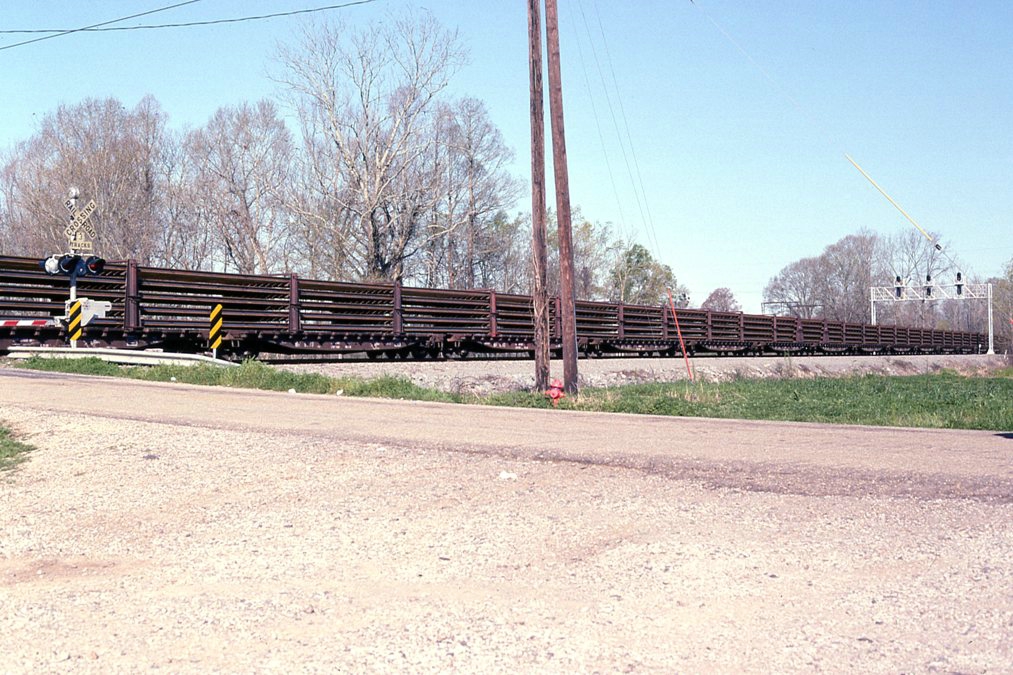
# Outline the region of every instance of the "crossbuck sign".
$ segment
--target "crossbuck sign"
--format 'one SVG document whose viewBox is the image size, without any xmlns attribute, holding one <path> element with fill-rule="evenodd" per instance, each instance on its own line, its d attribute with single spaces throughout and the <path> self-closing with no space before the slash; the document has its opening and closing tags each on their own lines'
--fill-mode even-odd
<svg viewBox="0 0 1013 675">
<path fill-rule="evenodd" d="M 88 221 L 97 207 L 95 201 L 91 200 L 80 210 L 76 209 L 76 199 L 72 198 L 65 201 L 65 206 L 71 214 L 70 221 L 65 230 L 66 235 L 70 243 L 70 249 L 75 252 L 91 252 L 93 248 L 92 240 L 97 236 L 94 228 Z"/>
</svg>

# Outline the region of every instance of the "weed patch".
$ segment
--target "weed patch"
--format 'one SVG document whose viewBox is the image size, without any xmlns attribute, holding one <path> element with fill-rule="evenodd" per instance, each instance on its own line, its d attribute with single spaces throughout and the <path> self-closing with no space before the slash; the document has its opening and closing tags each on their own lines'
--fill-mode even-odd
<svg viewBox="0 0 1013 675">
<path fill-rule="evenodd" d="M 33 370 L 76 374 L 106 376 L 116 376 L 121 374 L 121 368 L 115 364 L 107 362 L 95 357 L 90 357 L 78 359 L 60 358 L 46 358 L 38 356 L 33 356 L 17 364 L 17 366 Z"/>
<path fill-rule="evenodd" d="M 8 471 L 27 459 L 27 454 L 35 448 L 15 439 L 10 429 L 0 426 L 0 472 Z"/>
</svg>

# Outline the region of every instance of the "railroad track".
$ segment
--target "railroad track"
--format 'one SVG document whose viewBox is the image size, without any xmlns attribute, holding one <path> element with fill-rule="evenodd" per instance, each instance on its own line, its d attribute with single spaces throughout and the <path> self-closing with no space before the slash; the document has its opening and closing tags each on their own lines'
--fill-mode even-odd
<svg viewBox="0 0 1013 675">
<path fill-rule="evenodd" d="M 223 321 L 219 354 L 227 358 L 300 359 L 361 355 L 365 358 L 421 359 L 507 356 L 522 358 L 534 355 L 531 297 L 488 290 L 429 289 L 390 284 L 359 284 L 303 279 L 295 275 L 247 275 L 178 270 L 141 266 L 128 261 L 107 263 L 100 274 L 78 278 L 78 296 L 111 303 L 111 311 L 85 325 L 79 346 L 161 350 L 199 353 L 209 351 L 210 310 L 221 304 Z M 578 348 L 586 356 L 675 356 L 680 354 L 678 330 L 691 354 L 973 354 L 986 352 L 988 336 L 978 333 L 870 325 L 679 308 L 674 318 L 668 306 L 627 305 L 619 303 L 579 301 L 575 304 Z M 68 278 L 46 274 L 37 258 L 0 256 L 0 354 L 15 346 L 64 346 L 67 342 L 66 328 L 57 318 L 64 316 L 68 290 Z M 551 349 L 560 350 L 561 328 L 558 301 L 550 302 Z"/>
</svg>

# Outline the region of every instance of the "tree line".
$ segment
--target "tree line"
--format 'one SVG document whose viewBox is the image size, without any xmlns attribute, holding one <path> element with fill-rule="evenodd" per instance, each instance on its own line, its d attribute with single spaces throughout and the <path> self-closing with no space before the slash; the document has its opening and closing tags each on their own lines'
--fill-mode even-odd
<svg viewBox="0 0 1013 675">
<path fill-rule="evenodd" d="M 5 153 L 0 164 L 0 251 L 34 256 L 66 247 L 64 199 L 72 186 L 101 206 L 92 219 L 99 236 L 95 248 L 111 259 L 133 259 L 148 265 L 257 274 L 296 273 L 312 278 L 354 281 L 392 281 L 446 288 L 495 288 L 504 292 L 529 293 L 531 280 L 530 216 L 511 212 L 525 185 L 507 170 L 514 156 L 480 99 L 448 97 L 447 86 L 468 57 L 457 36 L 426 13 L 408 13 L 397 19 L 354 29 L 342 24 L 307 25 L 292 44 L 279 47 L 274 75 L 281 92 L 277 98 L 222 107 L 200 128 L 178 132 L 170 127 L 167 114 L 151 95 L 130 109 L 114 98 L 90 99 L 61 107 L 43 117 L 37 132 Z M 577 236 L 578 298 L 658 303 L 668 286 L 678 287 L 671 269 L 659 263 L 638 243 L 618 239 L 610 226 L 577 216 L 574 225 Z"/>
<path fill-rule="evenodd" d="M 902 285 L 921 286 L 937 284 L 954 290 L 957 272 L 961 272 L 963 283 L 993 283 L 993 321 L 996 335 L 1009 345 L 1013 334 L 1013 258 L 1008 262 L 1003 276 L 985 279 L 977 276 L 964 276 L 958 261 L 945 254 L 938 234 L 930 233 L 931 241 L 915 230 L 906 230 L 890 237 L 864 231 L 849 235 L 826 247 L 820 255 L 804 258 L 789 264 L 770 280 L 763 292 L 765 307 L 772 313 L 805 318 L 824 318 L 836 321 L 867 324 L 871 322 L 870 287 L 892 287 L 900 277 Z M 877 303 L 877 323 L 927 328 L 983 332 L 987 329 L 988 306 L 982 301 L 965 301 L 955 302 L 917 302 Z"/>
</svg>

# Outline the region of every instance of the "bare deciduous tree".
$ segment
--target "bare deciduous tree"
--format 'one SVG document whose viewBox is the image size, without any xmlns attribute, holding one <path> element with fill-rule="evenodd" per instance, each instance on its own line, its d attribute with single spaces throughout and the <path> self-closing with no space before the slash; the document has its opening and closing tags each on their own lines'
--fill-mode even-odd
<svg viewBox="0 0 1013 675">
<path fill-rule="evenodd" d="M 435 134 L 429 133 L 436 111 L 436 99 L 465 58 L 456 34 L 443 29 L 430 14 L 411 14 L 355 32 L 333 24 L 306 30 L 299 48 L 283 48 L 279 56 L 286 72 L 279 78 L 288 86 L 299 113 L 313 181 L 349 228 L 340 241 L 342 259 L 353 265 L 352 274 L 361 279 L 401 279 L 407 258 L 413 253 L 432 197 L 424 192 L 430 179 L 424 172 L 425 158 L 431 152 Z M 313 227 L 331 222 L 328 214 L 302 219 Z M 323 232 L 321 239 L 338 239 Z"/>
<path fill-rule="evenodd" d="M 866 232 L 849 235 L 826 248 L 821 256 L 821 297 L 824 318 L 851 323 L 868 323 L 872 320 L 869 299 L 869 288 L 874 284 L 874 280 L 883 276 L 882 271 L 876 269 L 877 254 L 880 241 L 877 236 Z"/>
<path fill-rule="evenodd" d="M 940 239 L 932 234 L 932 242 L 916 231 L 905 231 L 889 238 L 865 232 L 847 236 L 829 246 L 817 257 L 799 260 L 787 266 L 773 278 L 764 290 L 764 299 L 775 311 L 805 318 L 825 318 L 837 321 L 867 323 L 871 321 L 870 287 L 875 286 L 891 286 L 899 276 L 903 285 L 916 285 L 936 283 L 945 278 L 947 284 L 952 284 L 956 269 L 954 263 L 934 243 Z M 969 306 L 962 308 L 934 302 L 885 303 L 877 307 L 877 322 L 917 327 L 962 329 L 978 324 L 973 330 L 981 329 L 977 310 Z"/>
<path fill-rule="evenodd" d="M 700 306 L 701 309 L 720 312 L 742 312 L 741 304 L 735 299 L 734 295 L 730 289 L 726 287 L 721 287 L 712 291 Z"/>
<path fill-rule="evenodd" d="M 485 230 L 487 241 L 496 243 L 485 250 L 480 258 L 477 285 L 482 287 L 499 289 L 507 293 L 531 294 L 533 285 L 533 269 L 531 247 L 531 223 L 529 215 L 523 214 L 510 218 L 506 212 L 501 211 L 493 218 L 491 223 Z"/>
<path fill-rule="evenodd" d="M 476 273 L 481 262 L 501 250 L 501 240 L 489 236 L 493 217 L 516 199 L 519 193 L 519 183 L 508 174 L 505 167 L 511 161 L 513 154 L 506 146 L 499 131 L 490 121 L 484 105 L 476 99 L 463 99 L 453 110 L 450 144 L 454 155 L 461 167 L 464 179 L 465 197 L 464 247 L 463 264 L 466 285 L 473 288 L 476 284 Z"/>
<path fill-rule="evenodd" d="M 820 256 L 801 260 L 789 265 L 770 281 L 764 291 L 765 303 L 774 303 L 774 311 L 805 318 L 819 317 L 843 322 L 868 323 L 870 319 L 869 288 L 882 273 L 876 271 L 880 242 L 878 236 L 868 233 L 847 236 L 826 248 Z"/>
<path fill-rule="evenodd" d="M 1008 353 L 1013 353 L 1013 257 L 1007 262 L 1004 276 L 988 280 L 993 284 L 994 312 L 994 324 L 997 341 L 996 351 L 1010 350 Z"/>
<path fill-rule="evenodd" d="M 85 200 L 93 200 L 99 205 L 91 220 L 97 234 L 95 249 L 110 258 L 131 258 L 147 263 L 157 259 L 161 225 L 160 210 L 164 197 L 159 169 L 166 148 L 165 115 L 153 97 L 146 97 L 131 111 L 115 99 L 87 99 L 74 106 L 63 105 L 43 119 L 37 132 L 29 139 L 16 145 L 5 158 L 0 181 L 11 250 L 28 254 L 42 254 L 67 248 L 65 231 L 69 215 L 63 205 L 71 187 L 77 187 Z"/>
<path fill-rule="evenodd" d="M 262 101 L 253 106 L 246 104 L 218 110 L 206 126 L 187 135 L 184 144 L 186 155 L 192 167 L 192 201 L 201 206 L 193 215 L 204 228 L 214 234 L 222 267 L 249 273 L 270 273 L 290 270 L 287 246 L 289 215 L 285 206 L 290 185 L 294 148 L 291 135 L 272 102 Z"/>
<path fill-rule="evenodd" d="M 483 279 L 501 275 L 489 266 L 515 243 L 502 238 L 499 223 L 505 216 L 503 210 L 515 201 L 519 193 L 519 184 L 506 169 L 513 155 L 502 140 L 502 135 L 489 118 L 484 105 L 476 99 L 467 98 L 450 105 L 441 106 L 432 157 L 432 175 L 437 177 L 436 187 L 440 197 L 431 215 L 420 276 L 427 284 L 459 288 L 471 288 L 489 283 Z"/>
<path fill-rule="evenodd" d="M 214 268 L 215 250 L 216 243 L 213 231 L 205 226 L 209 219 L 205 214 L 208 206 L 196 197 L 196 173 L 192 164 L 188 161 L 183 150 L 181 140 L 173 136 L 162 156 L 160 172 L 164 177 L 164 188 L 165 196 L 157 259 L 157 263 L 172 268 L 199 270 L 210 270 Z"/>
<path fill-rule="evenodd" d="M 574 249 L 574 272 L 575 298 L 586 300 L 604 300 L 610 297 L 610 274 L 620 253 L 624 250 L 624 243 L 615 238 L 610 224 L 592 221 L 584 217 L 579 207 L 575 207 L 572 212 L 572 234 Z M 559 295 L 560 283 L 559 271 L 558 230 L 555 211 L 550 208 L 546 220 L 548 257 L 547 274 L 547 287 L 550 295 Z"/>
<path fill-rule="evenodd" d="M 824 286 L 822 279 L 824 273 L 821 261 L 817 258 L 805 258 L 790 264 L 781 270 L 768 284 L 763 292 L 764 302 L 770 306 L 769 312 L 808 319 L 825 316 L 822 293 Z"/>
</svg>

